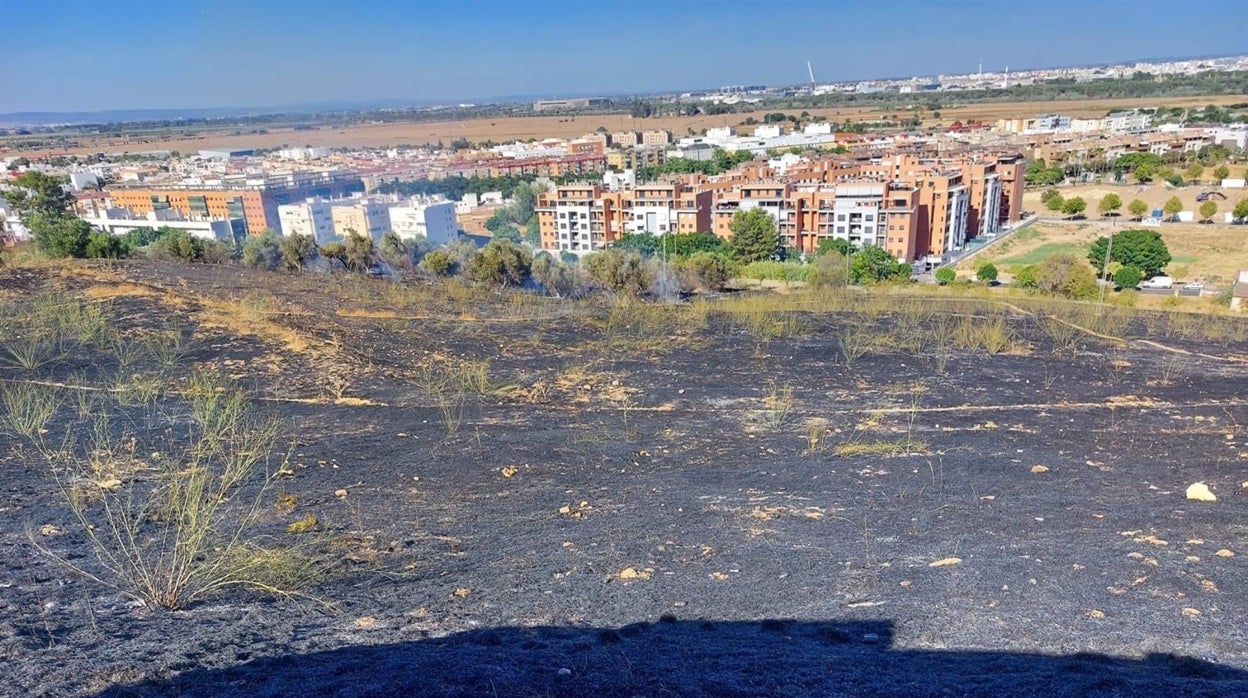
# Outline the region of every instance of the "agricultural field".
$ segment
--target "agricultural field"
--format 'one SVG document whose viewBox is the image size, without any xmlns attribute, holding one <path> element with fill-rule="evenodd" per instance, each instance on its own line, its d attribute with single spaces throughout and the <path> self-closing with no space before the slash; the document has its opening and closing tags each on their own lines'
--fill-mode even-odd
<svg viewBox="0 0 1248 698">
<path fill-rule="evenodd" d="M 267 133 L 233 135 L 236 126 L 218 130 L 199 130 L 189 137 L 166 131 L 81 137 L 76 146 L 50 149 L 26 150 L 12 146 L 12 140 L 0 139 L 0 155 L 37 157 L 45 154 L 80 155 L 102 152 L 113 153 L 171 150 L 188 153 L 215 148 L 272 148 L 284 146 L 317 146 L 351 148 L 448 143 L 461 138 L 473 142 L 575 137 L 589 133 L 602 126 L 610 131 L 667 129 L 678 137 L 719 126 L 741 126 L 748 117 L 761 122 L 767 111 L 801 112 L 776 107 L 748 113 L 678 117 L 634 118 L 626 114 L 501 117 L 450 121 L 373 124 L 342 126 L 322 125 L 312 130 L 296 130 L 292 127 L 267 128 Z M 1110 111 L 1138 106 L 1202 107 L 1209 104 L 1222 105 L 1242 101 L 1242 97 L 1232 96 L 1187 97 L 1095 100 L 1060 102 L 1008 102 L 959 105 L 942 108 L 939 120 L 930 112 L 921 112 L 924 126 L 948 125 L 955 121 L 979 120 L 991 123 L 1003 118 L 1016 118 L 1051 112 L 1058 106 L 1063 114 L 1080 117 L 1101 116 Z M 881 106 L 859 107 L 844 106 L 835 108 L 807 110 L 812 114 L 833 120 L 876 121 L 890 115 L 900 119 L 915 115 L 903 107 Z"/>
<path fill-rule="evenodd" d="M 0 465 L 5 485 L 0 504 L 0 681 L 25 696 L 746 695 L 1235 695 L 1248 691 L 1248 546 L 1242 513 L 1248 481 L 1248 320 L 1223 315 L 1155 312 L 931 287 L 726 295 L 673 304 L 601 299 L 571 301 L 470 287 L 135 261 L 110 265 L 66 264 L 0 269 Z M 1202 482 L 1217 501 L 1189 501 L 1184 492 Z M 217 472 L 239 472 L 232 486 L 217 491 Z"/>
</svg>

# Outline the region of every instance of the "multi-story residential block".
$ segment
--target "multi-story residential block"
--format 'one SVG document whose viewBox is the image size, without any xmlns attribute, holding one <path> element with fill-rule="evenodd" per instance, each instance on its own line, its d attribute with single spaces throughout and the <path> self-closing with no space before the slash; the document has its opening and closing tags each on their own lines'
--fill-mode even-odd
<svg viewBox="0 0 1248 698">
<path fill-rule="evenodd" d="M 443 200 L 433 200 L 416 197 L 403 206 L 390 206 L 389 211 L 390 229 L 401 239 L 412 239 L 422 235 L 432 246 L 444 246 L 457 239 L 459 230 L 454 203 Z"/>
<path fill-rule="evenodd" d="M 656 183 L 639 185 L 618 191 L 607 191 L 597 185 L 580 185 L 564 186 L 540 195 L 537 208 L 542 247 L 546 249 L 583 253 L 595 251 L 626 234 L 648 233 L 655 235 L 702 232 L 711 228 L 712 193 L 678 183 Z"/>
<path fill-rule="evenodd" d="M 336 238 L 330 203 L 321 199 L 311 198 L 301 203 L 279 205 L 278 210 L 281 231 L 284 236 L 301 235 L 310 235 L 320 244 L 330 242 Z"/>
<path fill-rule="evenodd" d="M 360 198 L 349 199 L 349 200 L 330 202 L 331 212 L 335 235 L 341 238 L 345 238 L 352 234 L 357 234 L 372 238 L 374 242 L 379 242 L 384 234 L 390 229 L 389 206 L 384 202 Z"/>
<path fill-rule="evenodd" d="M 109 191 L 115 206 L 128 208 L 138 215 L 173 208 L 189 220 L 200 218 L 244 218 L 248 234 L 256 234 L 266 229 L 282 232 L 278 209 L 279 205 L 299 202 L 311 197 L 339 197 L 364 190 L 360 177 L 352 173 L 325 171 L 321 172 L 302 172 L 264 176 L 230 175 L 214 179 L 157 186 L 125 187 L 110 187 Z"/>
<path fill-rule="evenodd" d="M 622 148 L 630 148 L 641 144 L 641 135 L 635 131 L 619 131 L 611 134 L 611 143 L 613 147 Z"/>
<path fill-rule="evenodd" d="M 648 146 L 668 146 L 672 141 L 672 135 L 669 131 L 663 130 L 649 130 L 642 133 L 641 145 Z"/>
</svg>

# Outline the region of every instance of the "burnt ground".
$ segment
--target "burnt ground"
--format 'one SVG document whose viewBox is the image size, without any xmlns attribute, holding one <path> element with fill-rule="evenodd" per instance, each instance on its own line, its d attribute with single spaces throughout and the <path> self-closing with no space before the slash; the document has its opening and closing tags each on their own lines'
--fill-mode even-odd
<svg viewBox="0 0 1248 698">
<path fill-rule="evenodd" d="M 961 348 L 945 361 L 901 338 L 905 304 L 937 304 L 898 298 L 888 313 L 861 299 L 862 311 L 784 313 L 789 329 L 771 333 L 713 306 L 703 317 L 684 309 L 612 310 L 606 301 L 572 303 L 344 278 L 303 277 L 243 270 L 137 264 L 114 269 L 0 270 L 0 294 L 13 303 L 52 289 L 100 304 L 123 335 L 173 325 L 192 339 L 176 362 L 118 367 L 106 352 L 78 352 L 32 371 L 11 365 L 0 369 L 5 381 L 99 385 L 120 372 L 154 376 L 174 387 L 195 369 L 218 370 L 252 391 L 263 411 L 283 418 L 293 471 L 264 496 L 296 495 L 295 507 L 270 506 L 259 535 L 285 541 L 289 522 L 314 513 L 323 539 L 342 543 L 343 561 L 301 601 L 228 591 L 174 612 L 150 608 L 75 574 L 37 549 L 35 542 L 89 567 L 91 558 L 42 461 L 14 435 L 1 435 L 0 685 L 13 695 L 60 696 L 396 695 L 1228 695 L 1248 692 L 1248 400 L 1248 336 L 1237 319 L 1198 339 L 1190 318 L 1132 317 L 1121 341 L 1079 333 L 1070 347 L 1057 347 L 1037 315 L 1005 312 L 1015 341 L 1004 354 Z M 438 375 L 489 359 L 487 391 L 435 388 Z M 848 327 L 868 326 L 891 338 L 847 363 L 842 345 Z M 82 428 L 75 410 L 64 408 L 49 429 L 56 433 Z M 1217 495 L 1217 502 L 1188 501 L 1184 489 L 1199 480 Z"/>
</svg>

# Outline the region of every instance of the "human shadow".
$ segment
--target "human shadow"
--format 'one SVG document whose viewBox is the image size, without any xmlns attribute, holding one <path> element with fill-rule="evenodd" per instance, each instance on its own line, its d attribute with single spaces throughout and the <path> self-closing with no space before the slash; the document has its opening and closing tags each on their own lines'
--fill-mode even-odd
<svg viewBox="0 0 1248 698">
<path fill-rule="evenodd" d="M 1248 672 L 1190 657 L 1154 654 L 1137 659 L 1094 654 L 1050 655 L 987 651 L 893 649 L 891 621 L 802 622 L 782 620 L 741 622 L 683 621 L 667 616 L 654 623 L 639 623 L 617 628 L 567 627 L 498 627 L 392 644 L 358 645 L 308 654 L 275 654 L 223 669 L 192 669 L 166 680 L 111 687 L 96 695 L 100 698 L 146 697 L 321 696 L 704 696 L 713 697 L 777 696 L 1248 696 Z"/>
</svg>

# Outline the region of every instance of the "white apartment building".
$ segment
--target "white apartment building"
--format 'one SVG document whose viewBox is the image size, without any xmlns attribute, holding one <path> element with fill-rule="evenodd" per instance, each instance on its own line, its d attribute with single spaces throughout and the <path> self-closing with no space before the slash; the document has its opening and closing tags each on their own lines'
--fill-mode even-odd
<svg viewBox="0 0 1248 698">
<path fill-rule="evenodd" d="M 331 154 L 331 149 L 323 147 L 308 147 L 304 148 L 285 148 L 278 151 L 276 155 L 279 159 L 297 161 L 304 161 L 313 160 L 325 157 Z"/>
<path fill-rule="evenodd" d="M 333 225 L 335 235 L 344 239 L 353 233 L 369 237 L 376 243 L 380 242 L 381 238 L 390 228 L 389 203 L 363 198 L 353 198 L 345 200 L 330 202 Z"/>
<path fill-rule="evenodd" d="M 1147 130 L 1151 124 L 1151 115 L 1137 110 L 1130 110 L 1111 113 L 1103 119 L 1105 130 L 1116 133 L 1142 131 Z"/>
<path fill-rule="evenodd" d="M 433 246 L 444 246 L 458 238 L 458 227 L 455 204 L 444 200 L 413 197 L 407 205 L 389 207 L 390 228 L 399 238 L 408 239 L 422 236 Z"/>
<path fill-rule="evenodd" d="M 120 235 L 135 229 L 146 228 L 153 229 L 166 227 L 183 230 L 199 238 L 229 241 L 245 236 L 245 224 L 243 219 L 216 219 L 186 220 L 171 209 L 150 212 L 141 217 L 135 216 L 128 208 L 111 208 L 98 211 L 98 215 L 81 217 L 94 228 L 113 234 Z"/>
<path fill-rule="evenodd" d="M 869 184 L 838 184 L 835 189 L 836 197 L 833 203 L 833 214 L 835 222 L 833 230 L 833 238 L 847 241 L 858 248 L 867 245 L 885 248 L 886 227 L 886 214 L 882 211 L 887 185 L 873 183 Z"/>
<path fill-rule="evenodd" d="M 283 235 L 312 235 L 319 245 L 335 239 L 335 230 L 330 206 L 328 202 L 313 198 L 298 204 L 279 205 L 278 212 L 280 231 Z"/>
<path fill-rule="evenodd" d="M 948 254 L 962 249 L 965 245 L 967 237 L 967 228 L 969 212 L 969 198 L 967 190 L 963 184 L 948 190 L 947 210 L 944 253 Z"/>
</svg>

